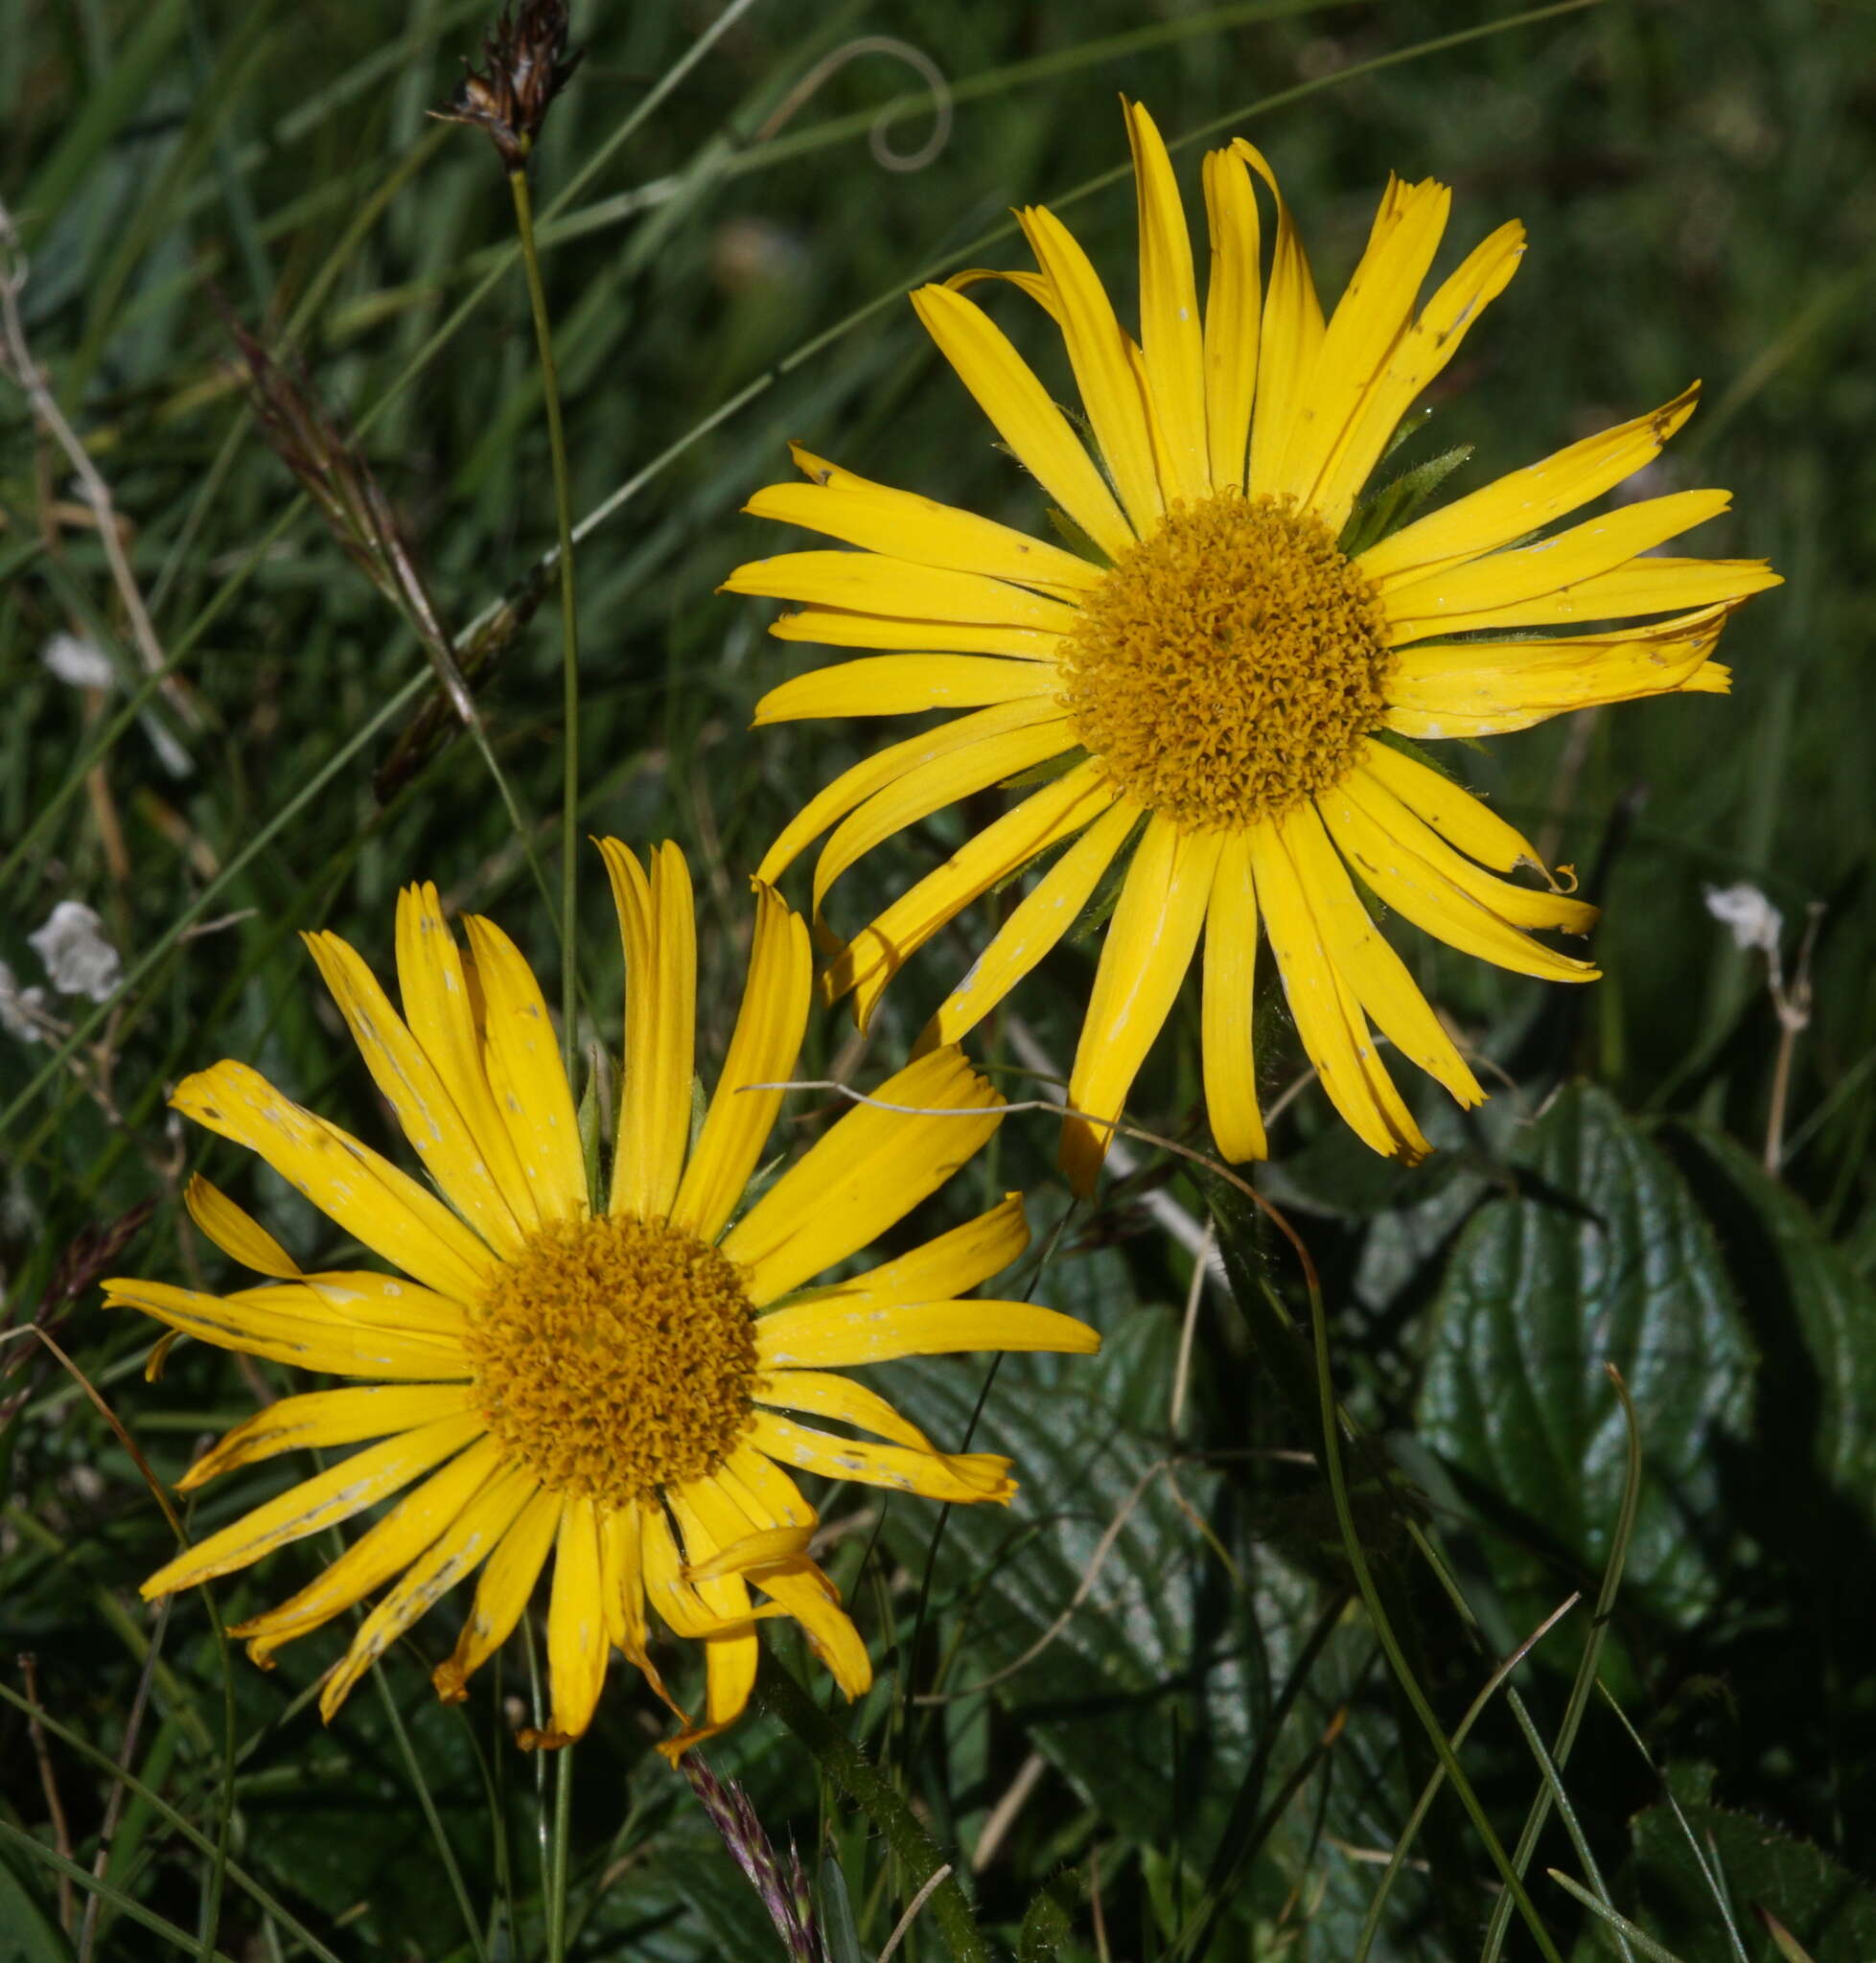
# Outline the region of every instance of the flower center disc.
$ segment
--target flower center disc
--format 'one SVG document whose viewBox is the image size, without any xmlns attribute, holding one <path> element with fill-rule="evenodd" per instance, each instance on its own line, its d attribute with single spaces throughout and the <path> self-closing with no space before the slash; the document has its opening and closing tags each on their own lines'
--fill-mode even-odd
<svg viewBox="0 0 1876 1963">
<path fill-rule="evenodd" d="M 737 1271 L 715 1248 L 668 1226 L 624 1215 L 546 1226 L 532 1239 L 470 1318 L 467 1341 L 482 1412 L 491 1433 L 550 1490 L 563 1490 L 615 1506 L 710 1471 L 747 1428 L 756 1359 L 752 1307 Z"/>
<path fill-rule="evenodd" d="M 1234 491 L 1170 509 L 1159 530 L 1127 550 L 1091 595 L 1064 649 L 1065 701 L 1080 741 L 1118 789 L 1190 830 L 1240 829 L 1281 814 L 1336 783 L 1351 769 L 1362 739 L 1380 724 L 1391 657 L 1375 590 L 1313 515 L 1264 495 L 1246 497 Z"/>
</svg>

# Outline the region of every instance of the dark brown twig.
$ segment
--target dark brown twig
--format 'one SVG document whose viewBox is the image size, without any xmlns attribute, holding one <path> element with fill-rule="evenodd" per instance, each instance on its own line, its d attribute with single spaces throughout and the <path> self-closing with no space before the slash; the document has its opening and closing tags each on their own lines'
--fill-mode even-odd
<svg viewBox="0 0 1876 1963">
<path fill-rule="evenodd" d="M 33 1651 L 20 1652 L 17 1659 L 23 1676 L 29 1702 L 28 1726 L 53 1831 L 55 1850 L 69 1862 L 74 1858 L 69 1831 L 44 1730 L 36 1715 L 40 1697 L 36 1674 L 36 1659 Z M 58 1887 L 58 1911 L 60 1927 L 69 1934 L 72 1928 L 74 1903 L 70 1874 L 60 1873 Z"/>
</svg>

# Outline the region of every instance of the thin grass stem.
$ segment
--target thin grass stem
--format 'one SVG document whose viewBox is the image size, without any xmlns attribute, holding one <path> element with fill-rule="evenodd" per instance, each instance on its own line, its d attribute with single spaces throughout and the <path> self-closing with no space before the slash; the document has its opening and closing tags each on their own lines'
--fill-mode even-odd
<svg viewBox="0 0 1876 1963">
<path fill-rule="evenodd" d="M 1585 1647 L 1554 1746 L 1546 1757 L 1555 1767 L 1561 1792 L 1561 1770 L 1567 1763 L 1593 1689 L 1609 1619 L 1613 1609 L 1634 1526 L 1642 1471 L 1642 1460 L 1638 1420 L 1625 1380 L 1612 1365 L 1607 1367 L 1626 1420 L 1625 1483 L 1610 1552 Z M 1512 1858 L 1519 1875 L 1526 1872 L 1551 1804 L 1551 1786 L 1547 1782 L 1537 1794 Z M 1509 1926 L 1510 1905 L 1502 1900 L 1494 1909 L 1482 1954 L 1482 1963 L 1496 1963 Z M 1591 1858 L 1585 1868 L 1599 1888 L 1604 1885 Z M 1628 1961 L 1632 1963 L 1622 1931 L 1610 1925 Z"/>
<path fill-rule="evenodd" d="M 1496 1835 L 1448 1740 L 1409 1665 L 1382 1604 L 1363 1550 L 1348 1492 L 1339 1434 L 1340 1421 L 1329 1352 L 1327 1310 L 1312 1261 L 1306 1261 L 1305 1276 L 1309 1302 L 1325 1465 L 1344 1550 L 1372 1625 L 1405 1697 L 1547 1963 L 1563 1963 L 1556 1946 Z M 1268 1204 L 1232 1174 L 1232 1182 L 1266 1209 Z"/>
<path fill-rule="evenodd" d="M 472 1948 L 479 1963 L 488 1963 L 488 1952 L 483 1940 L 480 1922 L 474 1909 L 463 1875 L 448 1837 L 434 1799 L 381 1663 L 370 1670 L 382 1705 L 459 1908 Z"/>
<path fill-rule="evenodd" d="M 534 327 L 547 419 L 557 531 L 563 653 L 563 764 L 561 902 L 563 1056 L 569 1082 L 573 1077 L 577 1042 L 577 972 L 575 933 L 578 872 L 579 717 L 578 638 L 569 478 L 562 410 L 550 325 L 536 240 L 530 194 L 525 167 L 508 173 Z"/>
</svg>

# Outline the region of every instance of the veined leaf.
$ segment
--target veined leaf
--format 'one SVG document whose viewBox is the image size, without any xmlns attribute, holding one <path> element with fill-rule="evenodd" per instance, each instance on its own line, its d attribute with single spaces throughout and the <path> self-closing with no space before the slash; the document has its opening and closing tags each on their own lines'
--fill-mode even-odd
<svg viewBox="0 0 1876 1963">
<path fill-rule="evenodd" d="M 1720 1505 L 1719 1448 L 1746 1438 L 1756 1357 L 1714 1236 L 1674 1166 L 1602 1091 L 1569 1088 L 1513 1153 L 1522 1190 L 1484 1205 L 1460 1236 L 1433 1308 L 1430 1350 L 1419 1408 L 1422 1440 L 1443 1457 L 1487 1524 L 1487 1553 L 1517 1622 L 1534 1622 L 1563 1582 L 1600 1573 L 1621 1495 L 1626 1447 L 1625 1423 L 1606 1368 L 1619 1369 L 1634 1397 L 1646 1467 L 1624 1592 L 1677 1627 L 1693 1623 L 1718 1599 L 1725 1509 Z"/>
</svg>

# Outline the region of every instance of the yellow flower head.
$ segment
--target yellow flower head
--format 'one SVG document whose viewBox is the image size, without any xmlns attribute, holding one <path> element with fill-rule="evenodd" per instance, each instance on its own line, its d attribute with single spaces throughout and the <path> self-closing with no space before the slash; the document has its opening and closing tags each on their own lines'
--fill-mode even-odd
<svg viewBox="0 0 1876 1963">
<path fill-rule="evenodd" d="M 884 652 L 801 676 L 764 698 L 757 721 L 968 710 L 867 759 L 812 799 L 774 843 L 758 873 L 770 882 L 830 825 L 814 878 L 816 917 L 831 883 L 870 847 L 952 800 L 1058 760 L 1056 773 L 893 902 L 839 952 L 825 983 L 868 1020 L 893 972 L 961 910 L 1040 855 L 1064 846 L 930 1022 L 920 1047 L 956 1042 L 1044 958 L 1131 845 L 1071 1075 L 1064 1159 L 1078 1187 L 1091 1185 L 1128 1090 L 1201 945 L 1203 1082 L 1217 1146 L 1233 1161 L 1264 1153 L 1250 1039 L 1258 930 L 1270 941 L 1298 1031 L 1336 1109 L 1372 1148 L 1411 1161 L 1428 1147 L 1377 1054 L 1372 1026 L 1467 1105 L 1484 1096 L 1465 1059 L 1370 916 L 1350 871 L 1385 906 L 1457 948 L 1522 973 L 1583 982 L 1596 971 L 1531 937 L 1529 929 L 1586 933 L 1596 910 L 1561 892 L 1515 827 L 1388 738 L 1469 737 L 1522 727 L 1569 709 L 1681 690 L 1725 692 L 1728 672 L 1709 658 L 1727 613 L 1776 578 L 1761 563 L 1656 556 L 1657 547 L 1727 506 L 1718 490 L 1653 497 L 1520 544 L 1646 465 L 1693 410 L 1696 390 L 1388 532 L 1361 494 L 1404 416 L 1518 265 L 1522 226 L 1501 225 L 1419 306 L 1448 214 L 1448 187 L 1390 180 L 1355 274 L 1327 321 L 1291 218 L 1264 157 L 1241 139 L 1203 159 L 1213 257 L 1204 308 L 1169 155 L 1145 109 L 1126 104 L 1139 202 L 1141 334 L 1126 333 L 1080 245 L 1047 209 L 1018 212 L 1037 272 L 966 272 L 912 295 L 919 317 L 999 434 L 1057 509 L 1080 552 L 868 480 L 796 448 L 806 481 L 764 489 L 747 509 L 862 549 L 796 551 L 738 567 L 726 589 L 801 603 L 772 628 L 779 637 Z M 1044 310 L 1062 334 L 1095 454 L 990 318 L 959 289 L 1007 279 Z M 1265 277 L 1254 176 L 1275 199 L 1275 235 Z M 1497 877 L 1522 866 L 1543 873 L 1546 890 Z"/>
<path fill-rule="evenodd" d="M 279 1093 L 246 1065 L 225 1061 L 182 1082 L 172 1102 L 206 1128 L 248 1147 L 396 1273 L 304 1271 L 257 1222 L 199 1176 L 186 1197 L 204 1234 L 266 1282 L 222 1297 L 140 1279 L 106 1282 L 107 1298 L 213 1345 L 366 1382 L 283 1398 L 235 1429 L 188 1472 L 182 1489 L 294 1447 L 369 1444 L 189 1548 L 143 1584 L 155 1597 L 226 1574 L 399 1494 L 394 1506 L 292 1600 L 236 1628 L 258 1663 L 389 1582 L 323 1689 L 328 1720 L 364 1670 L 452 1586 L 479 1570 L 473 1608 L 435 1685 L 450 1699 L 517 1626 L 551 1552 L 549 1725 L 529 1742 L 559 1745 L 586 1730 L 615 1647 L 683 1719 L 650 1656 L 648 1612 L 706 1648 L 706 1715 L 662 1747 L 671 1756 L 733 1721 L 752 1692 L 761 1617 L 792 1616 L 849 1697 L 871 1681 L 867 1648 L 807 1548 L 818 1519 L 786 1467 L 960 1502 L 1007 1501 L 1014 1488 L 1004 1457 L 942 1452 L 882 1397 L 834 1368 L 979 1348 L 1092 1351 L 1099 1338 L 1074 1319 L 1025 1304 L 957 1299 L 1020 1254 L 1028 1233 L 1017 1195 L 935 1241 L 824 1288 L 804 1285 L 868 1246 L 961 1167 L 997 1128 L 1003 1100 L 950 1047 L 925 1055 L 881 1087 L 880 1103 L 852 1108 L 734 1219 L 779 1107 L 780 1091 L 746 1088 L 790 1077 L 810 1003 L 811 958 L 804 922 L 760 887 L 748 983 L 716 1094 L 691 1145 L 695 948 L 690 875 L 675 845 L 653 853 L 649 871 L 616 840 L 601 843 L 619 913 L 628 979 L 625 1055 L 609 1206 L 594 1212 L 573 1102 L 540 988 L 520 951 L 490 920 L 469 916 L 461 950 L 428 884 L 399 896 L 396 951 L 402 1014 L 351 946 L 331 934 L 306 936 L 320 972 L 428 1178 L 424 1183 Z"/>
</svg>

